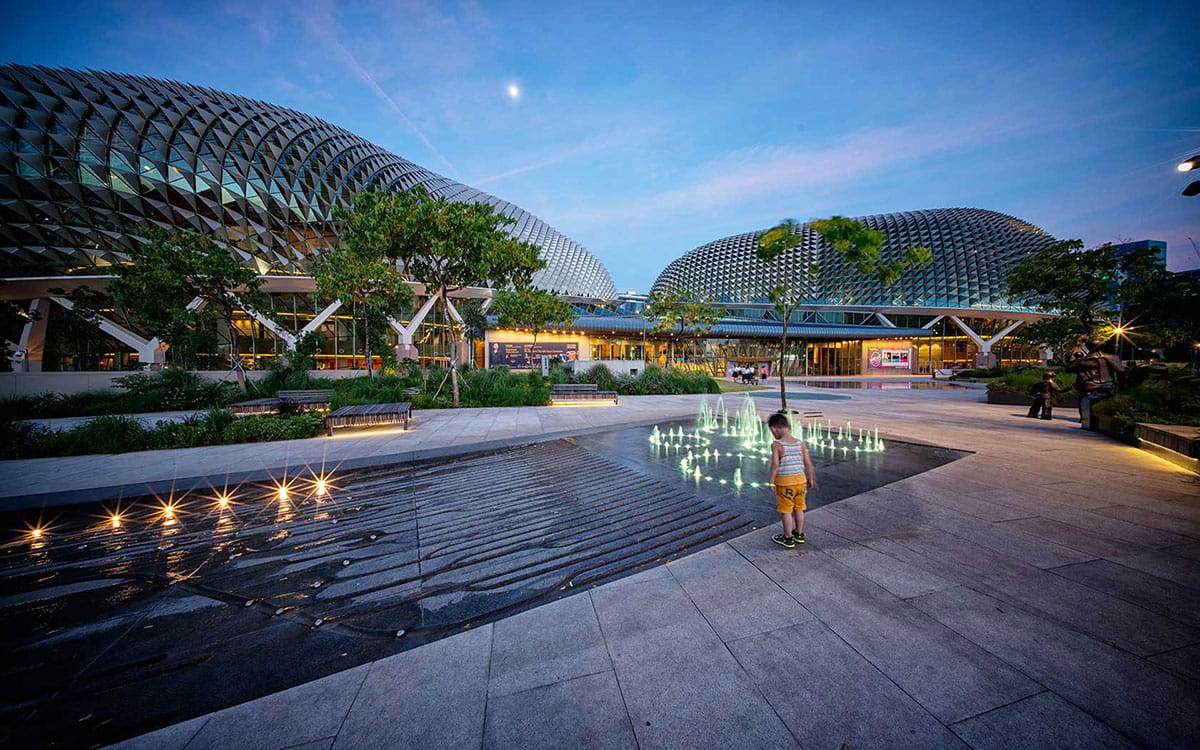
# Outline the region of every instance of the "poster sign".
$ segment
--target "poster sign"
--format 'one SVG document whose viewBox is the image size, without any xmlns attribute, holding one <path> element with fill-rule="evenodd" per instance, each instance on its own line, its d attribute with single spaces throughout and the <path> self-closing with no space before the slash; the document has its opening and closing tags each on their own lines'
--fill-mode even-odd
<svg viewBox="0 0 1200 750">
<path fill-rule="evenodd" d="M 910 349 L 890 349 L 870 348 L 868 352 L 868 369 L 887 369 L 891 368 L 910 369 Z"/>
<path fill-rule="evenodd" d="M 529 369 L 539 366 L 542 357 L 556 358 L 564 362 L 578 360 L 578 343 L 542 342 L 535 344 L 531 342 L 490 342 L 489 366 L 506 366 L 512 369 Z"/>
</svg>

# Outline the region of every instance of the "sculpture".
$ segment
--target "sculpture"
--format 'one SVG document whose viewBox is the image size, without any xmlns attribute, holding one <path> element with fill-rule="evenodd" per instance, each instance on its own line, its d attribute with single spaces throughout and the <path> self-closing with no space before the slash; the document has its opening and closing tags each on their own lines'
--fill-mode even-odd
<svg viewBox="0 0 1200 750">
<path fill-rule="evenodd" d="M 1080 409 L 1081 427 L 1085 429 L 1094 429 L 1091 411 L 1094 404 L 1112 396 L 1117 387 L 1117 376 L 1125 370 L 1120 359 L 1103 351 L 1103 342 L 1095 338 L 1086 344 L 1087 354 L 1074 360 L 1066 368 L 1066 372 L 1077 374 L 1075 386 L 1080 395 Z"/>
</svg>

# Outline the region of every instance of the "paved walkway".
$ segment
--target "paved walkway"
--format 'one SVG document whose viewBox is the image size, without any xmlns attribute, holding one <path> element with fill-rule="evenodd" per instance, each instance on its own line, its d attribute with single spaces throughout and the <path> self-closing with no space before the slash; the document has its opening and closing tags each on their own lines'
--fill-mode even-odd
<svg viewBox="0 0 1200 750">
<path fill-rule="evenodd" d="M 1084 431 L 1065 418 L 1044 422 L 1019 418 L 1023 408 L 981 405 L 976 394 L 958 391 L 864 391 L 820 407 L 832 418 L 879 425 L 882 432 L 976 452 L 965 459 L 809 513 L 809 545 L 790 552 L 774 546 L 767 528 L 657 568 L 425 646 L 123 743 L 124 748 L 299 747 L 323 748 L 564 746 L 627 747 L 953 747 L 1000 748 L 1193 747 L 1200 732 L 1200 487 L 1195 476 L 1143 452 Z M 687 412 L 694 399 L 645 408 Z"/>
</svg>

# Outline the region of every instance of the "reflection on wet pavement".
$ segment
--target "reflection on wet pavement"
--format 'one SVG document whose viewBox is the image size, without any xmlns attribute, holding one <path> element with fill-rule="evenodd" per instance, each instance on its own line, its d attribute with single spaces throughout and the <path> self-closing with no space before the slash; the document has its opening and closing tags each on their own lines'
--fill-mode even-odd
<svg viewBox="0 0 1200 750">
<path fill-rule="evenodd" d="M 367 470 L 351 476 L 293 476 L 265 485 L 62 509 L 55 515 L 6 514 L 0 528 L 15 530 L 0 548 L 0 635 L 5 651 L 1 745 L 71 747 L 111 742 L 316 679 L 636 571 L 776 520 L 760 455 L 745 445 L 707 446 L 709 457 L 695 451 L 685 474 L 679 449 L 653 435 L 694 433 L 717 417 L 710 411 L 700 419 L 550 442 L 412 468 Z M 891 441 L 846 426 L 836 449 L 813 428 L 808 435 L 822 486 L 809 501 L 813 508 L 940 465 L 963 455 L 954 451 Z M 743 421 L 757 421 L 751 404 Z"/>
<path fill-rule="evenodd" d="M 313 479 L 238 490 L 222 504 L 224 493 L 138 500 L 109 508 L 65 509 L 55 518 L 6 515 L 3 527 L 19 531 L 4 544 L 0 567 L 0 619 L 7 660 L 3 668 L 3 744 L 77 746 L 109 742 L 314 679 L 628 573 L 748 530 L 751 522 L 677 488 L 561 440 L 417 469 L 369 471 L 347 478 L 330 477 L 324 493 Z"/>
</svg>

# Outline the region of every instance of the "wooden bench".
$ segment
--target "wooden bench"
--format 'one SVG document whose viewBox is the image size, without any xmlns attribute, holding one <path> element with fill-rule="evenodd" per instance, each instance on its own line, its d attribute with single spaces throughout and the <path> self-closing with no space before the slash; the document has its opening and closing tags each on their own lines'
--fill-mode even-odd
<svg viewBox="0 0 1200 750">
<path fill-rule="evenodd" d="M 328 409 L 333 397 L 333 390 L 280 390 L 277 395 L 281 402 L 297 410 L 305 410 L 310 409 L 321 410 Z"/>
<path fill-rule="evenodd" d="M 327 435 L 332 436 L 334 427 L 364 427 L 403 422 L 405 431 L 409 428 L 411 413 L 411 402 L 406 402 L 394 403 L 355 405 L 342 407 L 327 415 L 325 419 Z"/>
<path fill-rule="evenodd" d="M 618 403 L 618 394 L 614 391 L 600 391 L 596 384 L 557 384 L 552 386 L 550 398 L 552 404 L 577 402 L 577 403 L 612 400 L 614 404 Z"/>
<path fill-rule="evenodd" d="M 236 415 L 275 413 L 285 410 L 301 411 L 310 409 L 317 410 L 328 409 L 334 393 L 330 390 L 280 390 L 276 397 L 255 399 L 230 405 L 227 409 Z"/>
</svg>

